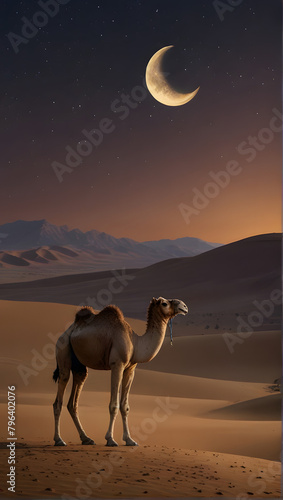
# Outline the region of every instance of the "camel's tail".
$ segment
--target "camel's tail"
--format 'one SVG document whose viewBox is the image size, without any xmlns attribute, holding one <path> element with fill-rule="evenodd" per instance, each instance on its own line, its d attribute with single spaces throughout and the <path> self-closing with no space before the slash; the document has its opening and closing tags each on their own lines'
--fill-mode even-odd
<svg viewBox="0 0 283 500">
<path fill-rule="evenodd" d="M 53 373 L 53 379 L 56 383 L 59 378 L 59 368 L 57 363 L 57 366 L 54 372 Z"/>
<path fill-rule="evenodd" d="M 77 373 L 86 375 L 87 371 L 87 370 L 86 366 L 81 363 L 76 356 L 72 348 L 71 344 L 70 342 L 71 358 L 71 369 L 73 373 Z M 58 364 L 57 362 L 57 366 L 53 373 L 53 379 L 56 383 L 59 378 L 59 369 Z"/>
<path fill-rule="evenodd" d="M 77 373 L 81 375 L 86 375 L 87 373 L 87 369 L 85 365 L 81 363 L 74 352 L 70 341 L 71 359 L 71 369 L 73 373 Z"/>
<path fill-rule="evenodd" d="M 70 325 L 72 326 L 64 333 L 68 335 L 66 339 L 67 343 L 68 343 L 69 351 L 68 355 L 71 357 L 71 369 L 73 373 L 77 373 L 81 375 L 85 375 L 87 374 L 87 370 L 86 366 L 81 363 L 75 354 L 72 347 L 71 342 L 71 336 L 73 329 L 74 325 Z M 53 379 L 56 383 L 60 377 L 60 372 L 58 362 L 57 360 L 57 366 L 54 372 L 53 373 Z"/>
</svg>

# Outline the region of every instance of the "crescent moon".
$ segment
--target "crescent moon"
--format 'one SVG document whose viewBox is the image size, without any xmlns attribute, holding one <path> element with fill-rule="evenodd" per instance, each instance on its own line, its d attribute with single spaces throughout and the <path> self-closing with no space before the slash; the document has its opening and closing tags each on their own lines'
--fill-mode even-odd
<svg viewBox="0 0 283 500">
<path fill-rule="evenodd" d="M 163 48 L 156 52 L 149 61 L 146 69 L 146 73 L 145 77 L 147 86 L 149 91 L 154 98 L 159 102 L 165 105 L 170 106 L 180 106 L 185 104 L 192 100 L 198 92 L 200 87 L 191 93 L 186 94 L 177 92 L 171 87 L 166 79 L 164 74 L 162 71 L 162 63 L 165 53 L 171 49 L 174 45 L 170 45 Z"/>
</svg>

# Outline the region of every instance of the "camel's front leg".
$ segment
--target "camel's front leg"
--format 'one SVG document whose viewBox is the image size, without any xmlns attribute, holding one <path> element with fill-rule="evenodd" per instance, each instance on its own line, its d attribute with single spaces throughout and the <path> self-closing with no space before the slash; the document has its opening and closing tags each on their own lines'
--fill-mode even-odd
<svg viewBox="0 0 283 500">
<path fill-rule="evenodd" d="M 127 446 L 135 446 L 138 444 L 131 438 L 128 426 L 128 415 L 130 410 L 128 396 L 129 398 L 129 392 L 134 378 L 136 365 L 134 365 L 124 371 L 122 382 L 122 387 L 121 398 L 120 409 L 122 417 L 123 425 L 123 439 L 126 443 Z"/>
<path fill-rule="evenodd" d="M 119 391 L 122 379 L 124 367 L 121 363 L 113 363 L 111 367 L 111 397 L 109 406 L 110 420 L 109 427 L 105 437 L 107 441 L 106 446 L 118 446 L 118 444 L 113 438 L 113 433 L 114 425 L 119 408 Z"/>
</svg>

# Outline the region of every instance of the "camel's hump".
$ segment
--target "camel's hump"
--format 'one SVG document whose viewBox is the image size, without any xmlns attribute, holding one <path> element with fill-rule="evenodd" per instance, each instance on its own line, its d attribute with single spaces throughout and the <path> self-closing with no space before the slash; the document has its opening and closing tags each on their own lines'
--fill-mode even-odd
<svg viewBox="0 0 283 500">
<path fill-rule="evenodd" d="M 86 307 L 82 307 L 76 314 L 75 319 L 75 323 L 81 322 L 85 322 L 87 323 L 92 320 L 95 315 L 95 313 L 93 309 L 91 307 L 85 306 Z"/>
<path fill-rule="evenodd" d="M 111 320 L 115 319 L 120 321 L 124 321 L 124 316 L 122 312 L 117 306 L 113 305 L 107 305 L 98 315 L 99 317 Z"/>
</svg>

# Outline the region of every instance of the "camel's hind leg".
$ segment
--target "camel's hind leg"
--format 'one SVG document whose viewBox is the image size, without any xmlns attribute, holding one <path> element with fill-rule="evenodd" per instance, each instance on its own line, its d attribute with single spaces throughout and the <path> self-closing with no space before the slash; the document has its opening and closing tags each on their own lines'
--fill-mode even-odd
<svg viewBox="0 0 283 500">
<path fill-rule="evenodd" d="M 62 406 L 63 400 L 63 396 L 70 376 L 71 364 L 71 352 L 69 342 L 69 337 L 71 329 L 70 328 L 62 334 L 59 338 L 56 344 L 56 352 L 57 368 L 54 373 L 53 379 L 54 378 L 55 382 L 59 377 L 57 395 L 53 406 L 55 425 L 55 429 L 54 440 L 56 446 L 63 446 L 67 444 L 61 439 L 60 433 L 60 417 Z"/>
<path fill-rule="evenodd" d="M 87 445 L 93 445 L 96 443 L 92 439 L 87 436 L 81 424 L 78 413 L 78 403 L 79 397 L 85 381 L 87 377 L 87 370 L 79 373 L 73 370 L 73 384 L 71 393 L 67 407 L 70 414 L 79 433 L 82 444 Z"/>
<path fill-rule="evenodd" d="M 106 446 L 118 446 L 118 443 L 114 440 L 113 435 L 114 425 L 119 408 L 119 391 L 122 379 L 124 369 L 123 365 L 118 362 L 112 364 L 111 369 L 111 397 L 109 406 L 110 420 L 109 427 L 105 436 L 105 438 L 107 441 Z"/>
<path fill-rule="evenodd" d="M 60 435 L 60 417 L 65 389 L 69 379 L 70 373 L 70 369 L 63 372 L 59 372 L 59 378 L 57 395 L 53 406 L 55 425 L 55 432 L 54 436 L 55 446 L 65 446 L 66 444 L 62 439 Z"/>
</svg>

